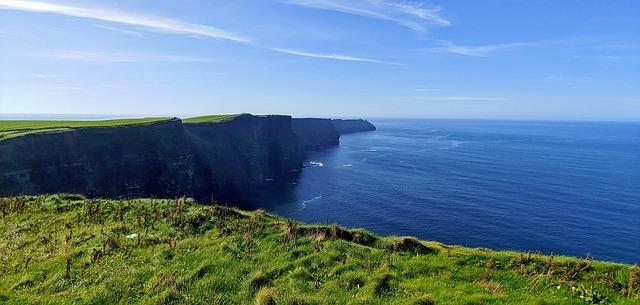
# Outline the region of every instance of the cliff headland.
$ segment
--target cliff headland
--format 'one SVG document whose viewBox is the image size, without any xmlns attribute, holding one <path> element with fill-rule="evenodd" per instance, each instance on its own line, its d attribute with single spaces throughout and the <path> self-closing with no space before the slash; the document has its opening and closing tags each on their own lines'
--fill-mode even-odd
<svg viewBox="0 0 640 305">
<path fill-rule="evenodd" d="M 343 122 L 327 119 L 293 119 L 289 116 L 279 115 L 258 116 L 249 114 L 204 116 L 182 120 L 175 118 L 138 119 L 100 121 L 0 121 L 0 195 L 32 195 L 63 192 L 83 194 L 90 197 L 113 198 L 154 197 L 161 198 L 192 197 L 200 202 L 225 201 L 240 201 L 249 198 L 269 181 L 296 179 L 302 165 L 305 151 L 322 149 L 338 145 L 340 133 L 357 131 L 357 121 L 351 122 L 346 130 Z"/>
<path fill-rule="evenodd" d="M 360 132 L 371 131 L 375 131 L 376 127 L 372 124 L 366 120 L 362 119 L 333 119 L 332 122 L 335 128 L 339 134 L 346 134 Z"/>
</svg>

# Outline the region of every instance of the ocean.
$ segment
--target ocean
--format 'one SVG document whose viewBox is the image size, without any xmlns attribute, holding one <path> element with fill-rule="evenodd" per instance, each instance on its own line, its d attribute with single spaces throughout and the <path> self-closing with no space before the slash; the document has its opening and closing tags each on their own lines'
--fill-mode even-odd
<svg viewBox="0 0 640 305">
<path fill-rule="evenodd" d="M 377 131 L 342 136 L 338 147 L 310 154 L 298 181 L 290 189 L 263 195 L 256 206 L 283 216 L 310 223 L 335 223 L 348 227 L 359 227 L 384 235 L 408 235 L 449 244 L 489 248 L 552 253 L 640 264 L 640 123 L 452 120 L 372 119 Z"/>
</svg>

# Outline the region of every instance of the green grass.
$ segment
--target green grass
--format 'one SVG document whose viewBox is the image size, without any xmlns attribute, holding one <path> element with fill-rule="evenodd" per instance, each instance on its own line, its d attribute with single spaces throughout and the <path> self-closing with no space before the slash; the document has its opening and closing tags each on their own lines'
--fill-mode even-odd
<svg viewBox="0 0 640 305">
<path fill-rule="evenodd" d="M 379 237 L 362 230 L 348 230 L 337 226 L 303 225 L 259 211 L 250 212 L 219 206 L 200 206 L 187 199 L 167 200 L 144 199 L 124 201 L 88 200 L 72 195 L 0 198 L 0 303 L 11 304 L 364 304 L 640 304 L 640 269 L 628 265 L 543 255 L 464 248 L 402 237 Z"/>
<path fill-rule="evenodd" d="M 204 123 L 214 123 L 226 121 L 230 120 L 238 116 L 238 114 L 229 114 L 225 115 L 212 115 L 195 117 L 184 119 L 182 121 L 187 124 Z"/>
<path fill-rule="evenodd" d="M 0 120 L 0 139 L 8 138 L 22 135 L 32 133 L 61 131 L 80 128 L 91 127 L 114 127 L 130 125 L 137 125 L 155 123 L 169 120 L 172 118 L 134 118 L 132 119 L 96 120 L 97 121 L 54 121 L 32 120 Z"/>
<path fill-rule="evenodd" d="M 172 118 L 160 117 L 158 118 L 139 118 L 89 121 L 56 121 L 34 120 L 0 120 L 0 140 L 34 133 L 53 132 L 64 131 L 81 128 L 92 127 L 114 127 L 132 125 L 141 125 L 166 121 Z M 195 117 L 182 120 L 185 123 L 215 123 L 230 120 L 238 115 L 232 114 L 230 115 L 214 115 Z"/>
</svg>

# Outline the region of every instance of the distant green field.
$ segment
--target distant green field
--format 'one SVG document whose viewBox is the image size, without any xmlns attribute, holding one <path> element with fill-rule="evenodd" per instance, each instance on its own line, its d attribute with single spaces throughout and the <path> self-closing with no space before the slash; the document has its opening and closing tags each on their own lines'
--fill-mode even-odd
<svg viewBox="0 0 640 305">
<path fill-rule="evenodd" d="M 0 120 L 0 140 L 30 133 L 56 131 L 88 127 L 112 127 L 130 125 L 135 125 L 146 124 L 170 120 L 172 118 L 163 117 L 159 118 L 143 118 L 121 119 L 106 120 L 86 121 L 54 121 L 32 120 Z"/>
<path fill-rule="evenodd" d="M 183 122 L 188 124 L 201 123 L 213 123 L 225 121 L 230 120 L 238 116 L 238 114 L 228 114 L 226 115 L 213 115 L 194 117 L 181 120 L 183 121 Z"/>
<path fill-rule="evenodd" d="M 106 120 L 84 121 L 64 121 L 42 120 L 0 120 L 0 140 L 32 133 L 49 132 L 62 131 L 72 129 L 90 127 L 113 127 L 129 125 L 139 125 L 166 121 L 172 119 L 167 117 L 161 117 L 157 118 L 140 118 L 120 119 Z M 213 123 L 227 121 L 239 115 L 235 114 L 227 114 L 225 115 L 212 115 L 189 118 L 183 120 L 183 122 L 188 124 L 199 123 Z"/>
</svg>

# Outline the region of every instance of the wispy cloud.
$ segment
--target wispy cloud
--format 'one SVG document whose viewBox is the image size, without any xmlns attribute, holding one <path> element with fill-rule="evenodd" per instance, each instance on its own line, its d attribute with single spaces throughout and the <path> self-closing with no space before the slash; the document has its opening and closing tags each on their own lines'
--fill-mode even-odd
<svg viewBox="0 0 640 305">
<path fill-rule="evenodd" d="M 627 60 L 632 61 L 639 59 L 634 52 L 640 48 L 639 45 L 629 44 L 596 43 L 589 41 L 585 42 L 585 38 L 564 38 L 560 39 L 554 39 L 534 41 L 479 45 L 459 45 L 449 41 L 439 41 L 440 47 L 430 48 L 429 51 L 443 53 L 452 53 L 460 55 L 475 57 L 487 57 L 495 53 L 543 47 L 548 48 L 552 48 L 566 52 L 579 52 L 579 55 L 571 55 L 567 57 L 595 60 L 605 62 L 614 62 Z"/>
<path fill-rule="evenodd" d="M 87 86 L 81 86 L 69 85 L 67 86 L 64 85 L 60 86 L 50 86 L 45 88 L 50 92 L 87 92 L 93 94 L 98 94 L 107 90 L 111 91 L 116 90 L 124 89 L 124 87 L 117 85 L 109 85 Z"/>
<path fill-rule="evenodd" d="M 591 55 L 575 55 L 570 57 L 573 57 L 571 58 L 592 60 L 604 62 L 616 62 L 635 59 L 637 58 L 625 56 L 619 55 L 593 54 L 589 54 Z"/>
<path fill-rule="evenodd" d="M 212 63 L 219 61 L 215 59 L 198 57 L 170 55 L 150 54 L 115 52 L 99 52 L 77 51 L 49 51 L 51 52 L 33 54 L 35 57 L 77 61 L 110 63 L 141 62 L 197 62 Z"/>
<path fill-rule="evenodd" d="M 530 42 L 523 42 L 507 43 L 475 46 L 471 46 L 457 45 L 451 42 L 442 41 L 443 46 L 438 48 L 431 49 L 432 51 L 443 52 L 448 52 L 457 54 L 461 55 L 477 57 L 485 57 L 494 52 L 513 50 L 518 49 L 530 47 L 535 47 L 543 45 L 544 43 L 540 41 Z"/>
<path fill-rule="evenodd" d="M 51 79 L 63 77 L 68 76 L 67 74 L 55 74 L 41 73 L 39 74 L 33 74 L 34 77 L 42 79 Z"/>
<path fill-rule="evenodd" d="M 221 61 L 216 59 L 190 56 L 169 55 L 114 52 L 73 51 L 66 50 L 62 51 L 51 51 L 44 53 L 35 53 L 31 55 L 35 57 L 63 60 L 78 61 L 100 63 L 114 63 L 169 62 L 178 62 L 187 63 L 191 62 L 206 63 L 216 63 Z M 281 53 L 299 56 L 326 59 L 345 61 L 358 62 L 382 63 L 376 60 L 367 58 L 336 54 L 327 54 L 296 50 L 279 48 L 268 48 L 269 50 Z M 48 74 L 37 74 L 36 77 L 43 78 L 53 78 L 60 75 Z"/>
<path fill-rule="evenodd" d="M 89 87 L 73 86 L 53 86 L 48 88 L 51 90 L 62 91 L 78 91 L 89 90 Z"/>
<path fill-rule="evenodd" d="M 418 92 L 432 92 L 438 90 L 434 88 L 424 87 L 418 87 L 420 88 L 415 88 L 411 89 L 411 91 Z"/>
<path fill-rule="evenodd" d="M 604 42 L 593 42 L 591 43 L 580 44 L 575 47 L 578 49 L 589 50 L 594 51 L 605 52 L 616 51 L 620 52 L 621 51 L 636 51 L 640 50 L 640 44 L 631 44 Z"/>
<path fill-rule="evenodd" d="M 251 39 L 228 32 L 211 26 L 180 21 L 169 18 L 156 16 L 135 14 L 124 12 L 95 8 L 87 8 L 55 4 L 44 2 L 24 0 L 0 0 L 0 9 L 4 9 L 57 14 L 117 23 L 132 26 L 136 26 L 152 30 L 221 39 L 238 42 L 260 48 L 264 48 L 253 43 Z M 41 54 L 36 56 L 61 59 L 98 62 L 141 62 L 148 61 L 201 62 L 211 62 L 211 59 L 182 56 L 142 55 L 119 53 L 87 52 L 81 51 L 66 51 Z M 382 63 L 376 60 L 360 57 L 338 54 L 326 54 L 309 51 L 297 50 L 286 48 L 267 48 L 269 50 L 292 55 L 344 61 Z M 430 11 L 417 6 L 394 2 L 395 10 L 404 10 L 406 14 L 411 14 L 421 19 L 429 19 Z M 143 37 L 141 33 L 102 25 L 93 26 L 133 36 Z"/>
<path fill-rule="evenodd" d="M 106 9 L 86 8 L 54 4 L 44 2 L 16 0 L 0 0 L 0 9 L 18 10 L 45 13 L 51 13 L 111 22 L 143 27 L 159 31 L 187 34 L 227 40 L 245 43 L 250 42 L 249 38 L 234 34 L 218 28 L 206 25 L 184 22 L 168 18 L 148 15 L 135 14 Z"/>
<path fill-rule="evenodd" d="M 505 97 L 479 96 L 401 96 L 399 97 L 390 97 L 389 99 L 393 100 L 402 101 L 423 101 L 446 102 L 490 102 L 509 101 L 513 99 Z"/>
<path fill-rule="evenodd" d="M 279 2 L 317 9 L 329 10 L 339 12 L 383 20 L 394 22 L 403 26 L 419 32 L 424 31 L 428 25 L 433 25 L 446 26 L 451 24 L 450 21 L 441 16 L 441 8 L 430 8 L 419 2 L 414 2 L 394 0 L 281 0 Z"/>
<path fill-rule="evenodd" d="M 379 61 L 372 59 L 336 54 L 326 54 L 304 51 L 288 49 L 280 48 L 270 48 L 270 50 L 277 52 L 294 55 L 306 57 L 320 58 L 327 59 L 331 59 L 344 61 L 367 62 L 378 63 Z"/>
<path fill-rule="evenodd" d="M 636 63 L 640 60 L 638 50 L 640 50 L 640 44 L 634 43 L 623 43 L 612 41 L 603 41 L 600 38 L 600 41 L 579 41 L 576 43 L 567 47 L 574 54 L 567 56 L 571 58 L 589 60 L 605 63 L 612 63 L 623 62 L 627 63 L 631 62 Z"/>
<path fill-rule="evenodd" d="M 134 31 L 116 28 L 114 27 L 104 26 L 106 25 L 93 24 L 94 27 L 103 29 L 117 33 L 140 38 L 145 38 L 145 37 L 142 33 Z"/>
</svg>

